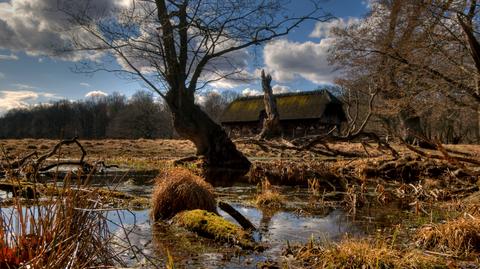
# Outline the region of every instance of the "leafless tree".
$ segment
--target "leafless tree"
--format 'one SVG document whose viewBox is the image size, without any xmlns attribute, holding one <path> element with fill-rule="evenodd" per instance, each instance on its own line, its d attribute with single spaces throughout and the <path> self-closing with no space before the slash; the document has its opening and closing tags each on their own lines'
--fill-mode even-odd
<svg viewBox="0 0 480 269">
<path fill-rule="evenodd" d="M 250 163 L 236 148 L 222 128 L 209 117 L 194 101 L 195 92 L 204 87 L 210 82 L 222 79 L 239 79 L 247 77 L 244 69 L 239 69 L 231 56 L 248 48 L 286 35 L 306 20 L 326 20 L 331 17 L 322 11 L 317 2 L 311 0 L 312 6 L 308 14 L 290 16 L 285 8 L 289 2 L 280 0 L 237 0 L 132 0 L 128 6 L 108 16 L 89 16 L 88 12 L 70 11 L 66 5 L 60 8 L 69 16 L 72 23 L 81 29 L 80 33 L 73 37 L 76 48 L 81 50 L 109 52 L 126 68 L 113 70 L 106 65 L 95 65 L 90 71 L 105 70 L 118 72 L 139 79 L 166 101 L 173 115 L 174 127 L 181 137 L 191 140 L 197 148 L 197 154 L 205 157 L 205 173 L 206 177 L 241 175 L 248 171 Z M 214 171 L 221 171 L 220 175 Z"/>
<path fill-rule="evenodd" d="M 380 93 L 378 99 L 379 113 L 387 123 L 392 123 L 401 128 L 402 138 L 406 141 L 427 136 L 420 117 L 424 113 L 430 113 L 433 107 L 439 115 L 444 112 L 447 104 L 456 108 L 467 107 L 472 111 L 477 111 L 479 100 L 477 81 L 478 73 L 475 67 L 475 57 L 471 49 L 468 32 L 475 31 L 477 23 L 476 1 L 455 0 L 435 1 L 394 0 L 390 1 L 372 1 L 372 10 L 365 20 L 343 29 L 335 29 L 337 43 L 333 52 L 333 61 L 343 67 L 350 79 L 359 81 L 363 78 L 369 78 L 379 86 Z M 462 20 L 466 26 L 462 27 Z"/>
</svg>

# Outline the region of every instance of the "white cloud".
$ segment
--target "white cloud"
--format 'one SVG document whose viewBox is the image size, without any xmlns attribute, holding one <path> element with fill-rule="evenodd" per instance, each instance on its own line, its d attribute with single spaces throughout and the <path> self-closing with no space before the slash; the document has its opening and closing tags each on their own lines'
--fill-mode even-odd
<svg viewBox="0 0 480 269">
<path fill-rule="evenodd" d="M 36 87 L 26 84 L 18 83 L 13 84 L 11 85 L 17 88 L 17 89 L 24 90 L 31 90 L 36 89 Z"/>
<path fill-rule="evenodd" d="M 83 82 L 81 83 L 80 84 L 80 85 L 88 88 L 92 86 L 88 83 Z"/>
<path fill-rule="evenodd" d="M 86 94 L 85 97 L 88 98 L 103 97 L 108 96 L 108 94 L 100 90 L 94 90 L 96 91 L 91 91 Z"/>
<path fill-rule="evenodd" d="M 16 108 L 24 108 L 39 102 L 43 100 L 47 101 L 48 99 L 59 98 L 59 97 L 52 93 L 44 92 L 39 92 L 24 90 L 2 90 L 0 93 L 0 114 L 1 114 L 11 109 Z"/>
<path fill-rule="evenodd" d="M 75 33 L 82 42 L 91 42 L 93 38 L 84 31 L 77 28 L 73 31 L 66 31 L 69 27 L 68 15 L 58 10 L 62 9 L 66 9 L 70 12 L 85 12 L 89 17 L 96 18 L 104 14 L 109 14 L 117 8 L 123 6 L 122 1 L 112 0 L 79 0 L 75 1 L 65 0 L 11 0 L 7 2 L 0 2 L 0 48 L 15 51 L 23 51 L 29 55 L 34 56 L 47 56 L 76 61 L 82 59 L 98 59 L 101 54 L 97 52 L 72 51 L 70 43 L 71 33 Z"/>
<path fill-rule="evenodd" d="M 247 96 L 255 96 L 262 95 L 263 93 L 262 91 L 255 89 L 247 88 L 242 91 L 242 95 Z"/>
<path fill-rule="evenodd" d="M 241 70 L 236 73 L 224 78 L 210 83 L 210 85 L 216 88 L 223 89 L 231 89 L 251 82 L 255 79 L 254 75 L 244 70 Z M 204 76 L 205 81 L 206 80 L 210 79 L 214 79 L 218 76 L 216 74 L 212 74 L 208 75 L 208 74 Z M 224 72 L 227 72 L 228 69 L 225 69 Z"/>
<path fill-rule="evenodd" d="M 324 83 L 332 83 L 337 74 L 334 72 L 334 68 L 328 63 L 328 51 L 331 47 L 334 40 L 331 38 L 324 38 L 318 43 L 308 41 L 303 43 L 297 42 L 293 42 L 286 40 L 280 40 L 267 44 L 264 49 L 264 58 L 267 69 L 271 72 L 274 79 L 282 82 L 292 80 L 298 77 L 298 76 L 319 84 Z"/>
<path fill-rule="evenodd" d="M 277 40 L 266 45 L 264 49 L 264 59 L 267 70 L 272 73 L 274 79 L 281 82 L 288 81 L 298 78 L 302 78 L 318 84 L 328 84 L 333 83 L 334 79 L 339 74 L 332 65 L 328 62 L 329 50 L 334 47 L 335 39 L 330 31 L 334 28 L 344 28 L 362 21 L 358 18 L 349 18 L 347 19 L 338 19 L 325 22 L 320 22 L 316 23 L 314 30 L 310 33 L 309 37 L 320 38 L 319 42 L 306 41 L 308 42 L 295 42 L 287 40 Z"/>
<path fill-rule="evenodd" d="M 18 60 L 18 56 L 17 56 L 13 54 L 8 55 L 4 55 L 0 54 L 0 61 L 13 60 Z M 1 5 L 0 7 L 1 9 Z"/>
<path fill-rule="evenodd" d="M 325 22 L 317 22 L 314 29 L 310 35 L 309 34 L 310 37 L 323 38 L 327 38 L 332 36 L 331 31 L 334 28 L 344 28 L 352 25 L 361 21 L 360 20 L 359 18 L 350 17 L 352 18 L 344 19 L 342 18 L 329 21 Z"/>
<path fill-rule="evenodd" d="M 291 91 L 291 89 L 287 86 L 277 84 L 272 87 L 272 91 L 274 94 L 278 94 L 287 93 Z"/>
</svg>

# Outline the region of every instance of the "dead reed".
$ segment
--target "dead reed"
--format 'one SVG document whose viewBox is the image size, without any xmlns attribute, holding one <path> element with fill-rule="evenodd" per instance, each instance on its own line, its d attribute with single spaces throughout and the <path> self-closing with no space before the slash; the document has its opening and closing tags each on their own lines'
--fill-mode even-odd
<svg viewBox="0 0 480 269">
<path fill-rule="evenodd" d="M 469 215 L 468 216 L 448 221 L 442 224 L 433 224 L 422 227 L 416 234 L 417 241 L 417 245 L 427 249 L 439 251 L 461 256 L 466 256 L 473 252 L 474 253 L 480 253 L 480 219 Z"/>
<path fill-rule="evenodd" d="M 402 251 L 394 248 L 389 245 L 384 241 L 377 240 L 371 241 L 365 239 L 359 240 L 349 239 L 345 239 L 337 244 L 318 244 L 312 241 L 303 246 L 289 247 L 286 251 L 293 255 L 297 260 L 301 262 L 304 268 L 359 268 L 366 269 L 389 268 L 448 268 L 443 261 L 435 257 L 424 255 L 422 252 L 414 250 L 406 250 Z"/>
<path fill-rule="evenodd" d="M 101 194 L 93 190 L 89 192 L 79 192 L 67 185 L 57 189 L 56 196 L 37 197 L 29 201 L 33 206 L 25 206 L 22 202 L 22 198 L 14 197 L 13 206 L 1 209 L 0 220 L 0 268 L 84 268 L 104 266 L 124 265 L 116 255 L 110 244 L 110 233 L 105 215 L 104 206 L 101 202 Z"/>
<path fill-rule="evenodd" d="M 278 209 L 284 206 L 284 200 L 285 200 L 284 196 L 279 193 L 278 190 L 274 189 L 271 185 L 269 181 L 265 179 L 265 180 L 262 181 L 261 186 L 261 191 L 256 197 L 255 201 L 256 205 L 263 208 L 274 209 Z"/>
</svg>

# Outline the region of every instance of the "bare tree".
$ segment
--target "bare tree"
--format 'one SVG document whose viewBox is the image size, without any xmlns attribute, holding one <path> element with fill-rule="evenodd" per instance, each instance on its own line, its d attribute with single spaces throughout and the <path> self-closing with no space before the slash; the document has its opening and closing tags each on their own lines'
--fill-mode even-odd
<svg viewBox="0 0 480 269">
<path fill-rule="evenodd" d="M 385 121 L 396 126 L 405 141 L 421 140 L 427 135 L 421 119 L 422 114 L 431 113 L 434 108 L 438 114 L 442 114 L 447 107 L 468 107 L 473 111 L 477 111 L 479 98 L 476 82 L 477 73 L 472 56 L 469 51 L 468 39 L 462 36 L 461 18 L 465 18 L 469 28 L 475 29 L 476 19 L 476 1 L 434 1 L 396 0 L 390 1 L 378 0 L 372 2 L 372 10 L 365 20 L 344 29 L 335 29 L 337 43 L 333 53 L 333 60 L 344 68 L 351 80 L 361 81 L 366 78 L 373 80 L 380 90 L 377 102 L 378 106 L 377 112 Z"/>
<path fill-rule="evenodd" d="M 248 48 L 286 35 L 303 22 L 307 20 L 326 20 L 331 17 L 323 12 L 314 0 L 309 13 L 299 16 L 289 16 L 284 8 L 289 2 L 280 0 L 259 1 L 245 0 L 234 1 L 226 0 L 132 0 L 128 6 L 110 16 L 89 16 L 87 12 L 73 12 L 64 7 L 62 9 L 81 30 L 73 39 L 77 49 L 110 52 L 125 69 L 112 69 L 105 65 L 99 67 L 95 65 L 90 71 L 106 70 L 118 72 L 139 79 L 166 101 L 173 115 L 174 127 L 180 136 L 192 141 L 197 149 L 197 154 L 205 157 L 205 173 L 206 177 L 242 175 L 249 170 L 250 162 L 236 148 L 222 128 L 209 117 L 194 101 L 195 92 L 204 87 L 210 82 L 222 79 L 242 78 L 246 75 L 244 69 L 240 69 L 231 56 Z"/>
</svg>

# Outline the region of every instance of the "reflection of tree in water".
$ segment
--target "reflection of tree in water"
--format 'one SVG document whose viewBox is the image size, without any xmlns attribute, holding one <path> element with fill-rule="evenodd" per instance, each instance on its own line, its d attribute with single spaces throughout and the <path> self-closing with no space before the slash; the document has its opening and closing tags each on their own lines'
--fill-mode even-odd
<svg viewBox="0 0 480 269">
<path fill-rule="evenodd" d="M 262 211 L 262 216 L 260 220 L 259 231 L 263 234 L 267 233 L 271 220 L 275 214 L 280 210 L 276 209 L 268 209 L 264 208 L 266 209 L 260 209 L 261 213 Z"/>
</svg>

